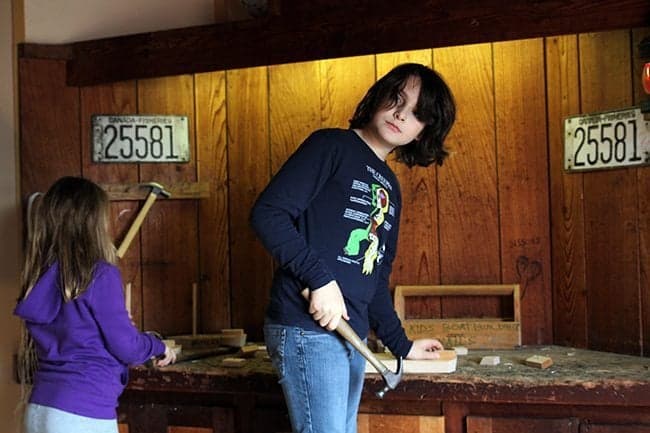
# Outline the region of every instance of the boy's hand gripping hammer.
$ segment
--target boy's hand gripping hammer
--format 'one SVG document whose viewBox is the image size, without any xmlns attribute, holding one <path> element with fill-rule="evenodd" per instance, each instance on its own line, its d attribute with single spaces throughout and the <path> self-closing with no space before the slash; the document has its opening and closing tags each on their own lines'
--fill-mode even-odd
<svg viewBox="0 0 650 433">
<path fill-rule="evenodd" d="M 350 326 L 342 317 L 337 327 L 335 330 L 359 352 L 381 375 L 385 383 L 384 388 L 376 393 L 377 398 L 383 398 L 386 392 L 395 388 L 401 380 L 403 372 L 401 356 L 397 358 L 397 371 L 393 372 L 388 369 L 384 363 L 380 361 Z M 309 289 L 303 289 L 302 294 L 305 299 L 309 300 Z"/>
</svg>

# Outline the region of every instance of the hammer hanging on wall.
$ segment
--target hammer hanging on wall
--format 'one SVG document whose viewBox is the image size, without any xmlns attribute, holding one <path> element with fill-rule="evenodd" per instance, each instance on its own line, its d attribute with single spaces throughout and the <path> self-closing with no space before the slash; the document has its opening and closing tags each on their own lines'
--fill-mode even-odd
<svg viewBox="0 0 650 433">
<path fill-rule="evenodd" d="M 122 258 L 143 222 L 152 205 L 159 196 L 170 197 L 171 195 L 163 186 L 155 182 L 148 182 L 150 183 L 143 184 L 142 187 L 149 187 L 151 190 L 147 197 L 143 206 L 140 210 L 121 243 L 117 251 L 117 257 Z"/>
</svg>

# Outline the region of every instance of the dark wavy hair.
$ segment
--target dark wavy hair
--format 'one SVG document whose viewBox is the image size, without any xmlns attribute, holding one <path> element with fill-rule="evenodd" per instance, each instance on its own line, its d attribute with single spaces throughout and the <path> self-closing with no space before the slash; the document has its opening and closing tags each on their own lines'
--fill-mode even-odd
<svg viewBox="0 0 650 433">
<path fill-rule="evenodd" d="M 397 66 L 381 78 L 371 87 L 358 105 L 350 122 L 350 127 L 354 129 L 364 128 L 372 119 L 378 110 L 391 108 L 398 104 L 399 97 L 410 78 L 419 79 L 421 84 L 420 92 L 415 112 L 415 117 L 426 125 L 417 139 L 403 146 L 395 148 L 396 159 L 410 167 L 417 165 L 425 167 L 435 163 L 441 166 L 448 153 L 444 146 L 444 141 L 450 130 L 455 120 L 456 108 L 453 96 L 449 88 L 442 78 L 433 70 L 423 65 L 414 63 L 406 63 Z"/>
</svg>

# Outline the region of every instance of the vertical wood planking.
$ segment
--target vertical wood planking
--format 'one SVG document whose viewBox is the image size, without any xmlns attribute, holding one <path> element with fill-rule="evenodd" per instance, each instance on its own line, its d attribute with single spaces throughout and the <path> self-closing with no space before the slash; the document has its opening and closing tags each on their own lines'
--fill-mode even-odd
<svg viewBox="0 0 650 433">
<path fill-rule="evenodd" d="M 321 121 L 323 127 L 336 127 L 345 129 L 349 127 L 349 120 L 353 115 L 356 107 L 375 80 L 375 65 L 374 56 L 360 56 L 341 59 L 336 59 L 320 61 L 321 97 Z"/>
<path fill-rule="evenodd" d="M 544 59 L 543 38 L 532 39 L 494 44 L 497 151 L 498 186 L 502 257 L 502 283 L 521 283 L 522 343 L 527 344 L 538 344 L 551 343 L 552 337 L 550 238 L 548 192 L 548 161 L 545 108 Z"/>
<path fill-rule="evenodd" d="M 440 276 L 438 243 L 437 183 L 435 167 L 414 167 L 410 169 L 404 164 L 396 162 L 391 154 L 389 164 L 399 179 L 402 195 L 402 205 L 397 254 L 393 264 L 391 279 L 391 286 L 409 284 L 438 284 Z M 376 55 L 377 80 L 381 78 L 397 65 L 409 62 L 419 63 L 432 68 L 432 50 L 428 49 Z M 426 310 L 433 309 L 438 317 L 440 305 L 419 305 L 419 308 Z"/>
<path fill-rule="evenodd" d="M 569 173 L 564 171 L 564 117 L 580 113 L 580 106 L 577 35 L 569 35 L 546 39 L 546 79 L 549 145 L 551 226 L 552 230 L 552 244 L 554 343 L 583 348 L 587 346 L 587 306 L 585 280 L 585 254 L 583 194 L 583 174 L 577 172 Z"/>
<path fill-rule="evenodd" d="M 286 160 L 311 133 L 321 127 L 320 110 L 321 106 L 320 95 L 320 66 L 318 61 L 307 62 L 273 66 L 269 66 L 269 100 L 271 171 L 271 175 L 275 174 Z"/>
<path fill-rule="evenodd" d="M 397 433 L 444 433 L 444 416 L 438 416 L 397 415 L 370 414 L 359 414 L 357 422 L 358 433 L 382 433 L 386 432 Z"/>
<path fill-rule="evenodd" d="M 273 266 L 272 259 L 255 236 L 248 222 L 251 208 L 258 195 L 266 186 L 270 177 L 270 161 L 268 111 L 268 80 L 266 67 L 259 67 L 227 71 L 227 110 L 229 187 L 231 274 L 232 325 L 246 329 L 249 339 L 261 340 L 264 313 L 269 297 L 269 291 Z"/>
<path fill-rule="evenodd" d="M 495 284 L 500 282 L 500 260 L 498 199 L 494 99 L 494 81 L 491 43 L 461 47 L 434 49 L 434 66 L 445 78 L 453 93 L 457 104 L 457 120 L 446 142 L 451 155 L 438 172 L 441 274 L 441 284 Z M 502 300 L 497 297 L 448 297 L 442 299 L 443 317 L 503 317 L 511 315 L 512 311 L 501 311 Z"/>
<path fill-rule="evenodd" d="M 226 121 L 226 92 L 225 71 L 198 74 L 195 77 L 196 143 L 197 174 L 198 180 L 209 184 L 210 197 L 201 199 L 198 204 L 199 258 L 200 277 L 198 298 L 199 332 L 209 333 L 230 327 L 231 320 L 230 301 L 230 286 L 228 189 Z"/>
<path fill-rule="evenodd" d="M 641 325 L 641 356 L 650 356 L 650 193 L 650 169 L 646 167 L 636 169 L 637 174 L 639 241 L 639 282 Z M 650 28 L 634 29 L 632 36 L 632 55 L 634 59 L 632 72 L 634 89 L 634 102 L 638 105 L 643 99 L 650 99 L 650 95 L 645 94 L 640 80 L 643 63 L 649 61 L 650 59 L 640 59 L 638 53 L 638 44 L 645 38 L 650 36 Z"/>
<path fill-rule="evenodd" d="M 102 114 L 133 114 L 137 112 L 137 100 L 136 85 L 134 81 L 128 81 L 111 84 L 86 87 L 81 87 L 81 148 L 82 170 L 83 176 L 99 183 L 138 183 L 138 166 L 134 164 L 118 163 L 92 163 L 92 116 Z M 125 286 L 130 283 L 132 287 L 131 315 L 137 326 L 143 327 L 142 304 L 142 283 L 140 269 L 140 257 L 141 249 L 140 240 L 137 236 L 130 245 L 125 255 L 118 263 Z M 123 237 L 137 215 L 139 202 L 135 201 L 116 201 L 111 203 L 111 221 L 113 237 L 116 247 L 120 245 Z"/>
<path fill-rule="evenodd" d="M 168 200 L 161 198 L 155 202 L 141 227 L 144 319 L 144 329 L 160 331 L 162 334 L 191 332 L 192 316 L 192 284 L 198 282 L 197 202 L 193 200 Z M 140 114 L 188 115 L 191 162 L 184 164 L 166 164 L 144 163 L 140 165 L 141 182 L 155 181 L 167 187 L 178 181 L 191 182 L 196 181 L 196 151 L 193 131 L 194 119 L 194 104 L 193 77 L 188 75 L 138 81 L 138 109 Z M 173 314 L 170 314 L 170 305 L 174 305 Z"/>
<path fill-rule="evenodd" d="M 404 200 L 401 234 L 392 283 L 456 283 L 466 278 L 481 281 L 496 266 L 503 282 L 526 282 L 525 262 L 515 263 L 520 256 L 543 265 L 543 275 L 529 283 L 523 300 L 525 321 L 548 324 L 550 293 L 546 286 L 553 278 L 556 343 L 587 346 L 587 326 L 592 348 L 648 354 L 650 345 L 650 294 L 648 275 L 649 176 L 647 168 L 568 174 L 563 171 L 563 116 L 627 107 L 644 97 L 639 82 L 640 67 L 636 45 L 650 30 L 638 28 L 632 32 L 613 32 L 579 36 L 568 36 L 546 39 L 546 106 L 537 103 L 544 85 L 539 47 L 504 49 L 507 44 L 496 44 L 496 88 L 498 164 L 492 179 L 485 164 L 494 164 L 485 145 L 495 133 L 482 118 L 488 116 L 491 78 L 476 78 L 476 62 L 464 72 L 461 59 L 473 58 L 475 46 L 434 49 L 434 67 L 442 73 L 458 99 L 459 117 L 448 142 L 454 153 L 435 178 L 435 168 L 409 170 L 400 164 L 390 163 L 400 179 Z M 135 111 L 134 82 L 82 88 L 66 87 L 63 62 L 20 58 L 21 188 L 23 196 L 46 188 L 61 175 L 83 175 L 102 183 L 137 182 L 140 167 L 142 181 L 207 181 L 211 184 L 210 199 L 158 201 L 145 222 L 143 264 L 146 276 L 147 328 L 158 327 L 170 310 L 160 302 L 161 293 L 170 294 L 182 311 L 168 322 L 175 333 L 190 330 L 191 283 L 198 279 L 198 265 L 203 275 L 201 323 L 206 332 L 238 322 L 261 323 L 272 267 L 269 257 L 247 232 L 250 206 L 271 175 L 309 132 L 320 127 L 346 127 L 354 108 L 372 82 L 378 77 L 402 61 L 430 62 L 429 50 L 270 67 L 270 81 L 244 78 L 229 87 L 230 96 L 238 99 L 238 114 L 227 115 L 237 140 L 226 144 L 224 78 L 198 73 L 194 90 L 189 76 L 140 82 L 140 113 L 187 114 L 197 122 L 197 149 L 190 164 L 90 164 L 90 114 Z M 550 194 L 544 198 L 550 204 L 550 221 L 536 200 L 531 208 L 522 197 L 542 196 L 539 171 L 545 172 L 546 157 L 539 154 L 544 139 L 519 139 L 534 122 L 544 126 L 544 107 L 548 110 Z M 546 240 L 524 236 L 540 217 L 553 225 L 553 277 L 543 256 Z M 138 317 L 138 244 L 136 239 L 121 264 L 126 282 L 134 284 L 134 314 Z M 118 242 L 143 202 L 113 202 L 113 216 Z M 502 266 L 484 247 L 493 243 L 481 240 L 479 249 L 466 246 L 478 236 L 491 239 L 493 224 L 501 226 Z M 487 193 L 476 202 L 465 199 L 499 181 L 497 198 Z M 489 218 L 494 200 L 503 202 L 496 217 Z M 529 302 L 530 291 L 546 296 L 542 301 Z M 473 267 L 461 266 L 475 249 Z M 239 272 L 231 288 L 228 272 Z M 516 41 L 513 46 L 529 45 L 531 41 Z M 293 125 L 277 124 L 291 117 Z M 264 270 L 253 278 L 250 269 Z M 233 297 L 232 312 L 228 311 L 231 292 Z M 527 159 L 522 165 L 517 158 L 523 154 Z M 541 325 L 542 335 L 551 332 Z M 455 309 L 445 303 L 445 312 Z M 180 265 L 179 256 L 189 261 Z"/>
<path fill-rule="evenodd" d="M 23 59 L 19 61 L 20 123 L 21 145 L 20 152 L 21 194 L 23 198 L 34 192 L 44 192 L 61 176 L 76 176 L 81 175 L 79 109 L 79 89 L 75 87 L 67 87 L 65 83 L 65 61 Z"/>
<path fill-rule="evenodd" d="M 589 348 L 624 353 L 638 354 L 640 350 L 639 307 L 638 238 L 637 179 L 635 169 L 623 169 L 591 172 L 584 174 L 586 283 L 588 294 L 588 334 Z M 628 107 L 632 104 L 631 85 L 623 86 L 614 83 L 631 83 L 630 31 L 619 31 L 579 35 L 582 112 L 587 113 Z"/>
</svg>

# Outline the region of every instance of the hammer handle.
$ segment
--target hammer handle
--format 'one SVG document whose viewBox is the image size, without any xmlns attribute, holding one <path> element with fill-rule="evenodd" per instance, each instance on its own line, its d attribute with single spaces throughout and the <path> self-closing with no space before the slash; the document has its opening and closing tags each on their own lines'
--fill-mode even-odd
<svg viewBox="0 0 650 433">
<path fill-rule="evenodd" d="M 338 325 L 335 330 L 359 352 L 377 371 L 383 375 L 389 370 L 374 354 L 350 326 L 342 317 Z M 304 289 L 301 293 L 304 298 L 309 301 L 309 289 Z"/>
<path fill-rule="evenodd" d="M 347 322 L 342 317 L 336 329 L 336 331 L 346 340 L 380 373 L 385 373 L 388 369 L 375 355 L 360 338 Z"/>
<path fill-rule="evenodd" d="M 117 251 L 117 257 L 122 258 L 139 229 L 143 222 L 146 215 L 153 204 L 157 197 L 156 193 L 150 193 L 147 198 L 143 206 L 136 217 L 134 221 L 131 225 L 127 233 L 121 243 Z"/>
</svg>

